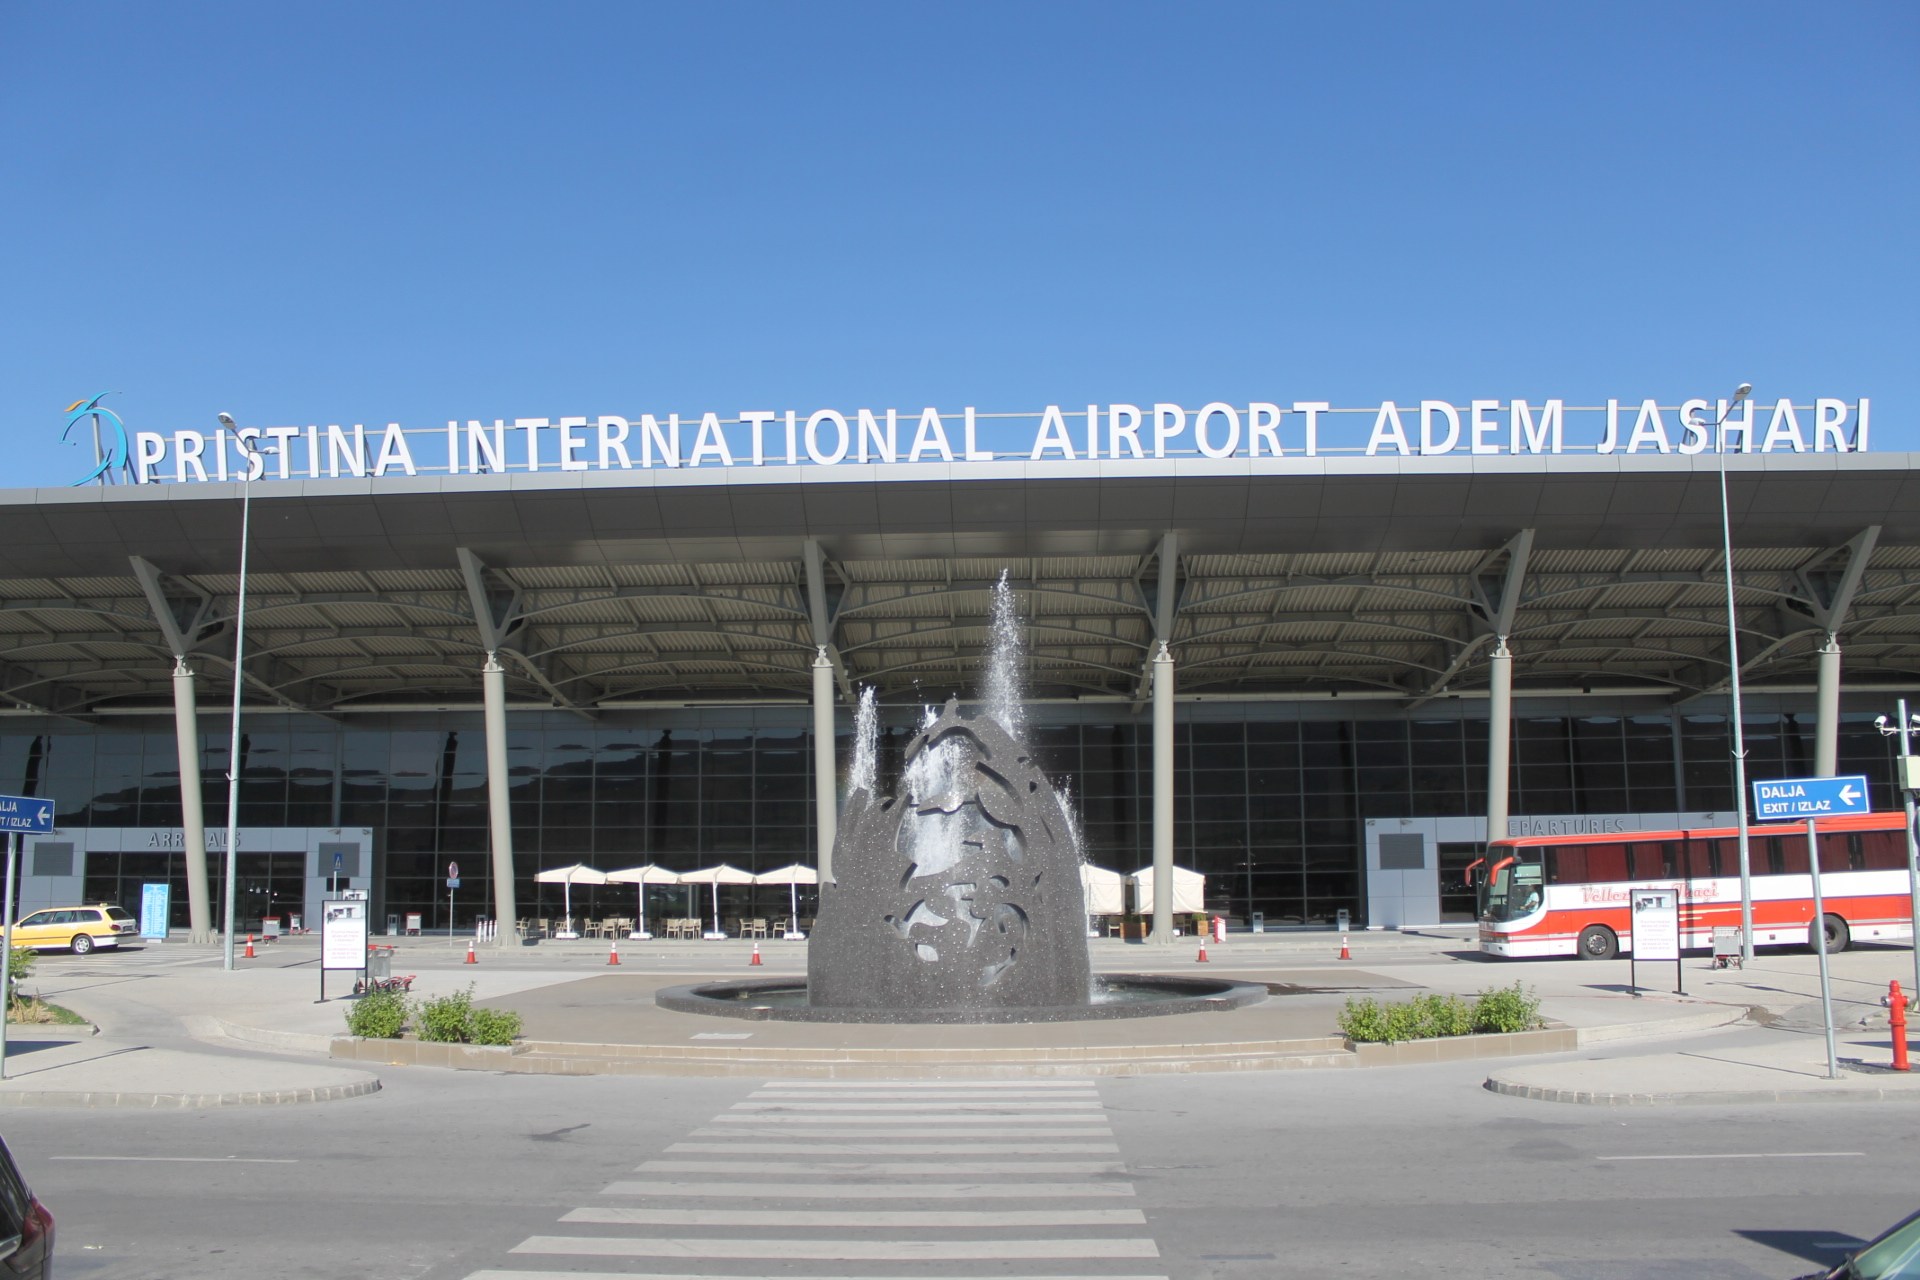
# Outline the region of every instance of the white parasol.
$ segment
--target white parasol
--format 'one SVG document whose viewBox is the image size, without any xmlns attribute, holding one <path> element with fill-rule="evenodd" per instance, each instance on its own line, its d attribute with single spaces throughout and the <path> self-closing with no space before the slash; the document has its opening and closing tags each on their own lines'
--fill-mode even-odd
<svg viewBox="0 0 1920 1280">
<path fill-rule="evenodd" d="M 538 883 L 562 883 L 565 903 L 564 928 L 553 935 L 556 939 L 573 939 L 579 936 L 572 927 L 570 892 L 572 883 L 595 885 L 605 884 L 608 878 L 606 874 L 592 867 L 576 863 L 539 872 L 534 878 Z"/>
<path fill-rule="evenodd" d="M 609 883 L 630 883 L 636 886 L 638 901 L 637 927 L 629 933 L 632 940 L 649 940 L 652 936 L 646 927 L 645 886 L 649 884 L 671 884 L 680 882 L 680 874 L 654 864 L 650 863 L 607 873 L 605 880 Z"/>
<path fill-rule="evenodd" d="M 790 905 L 789 928 L 783 936 L 785 940 L 803 940 L 805 935 L 798 930 L 797 897 L 797 886 L 801 884 L 816 885 L 819 877 L 815 868 L 797 862 L 775 870 L 758 874 L 753 878 L 756 884 L 787 884 L 790 889 Z"/>
<path fill-rule="evenodd" d="M 725 863 L 681 874 L 678 878 L 679 883 L 690 884 L 706 883 L 712 885 L 712 904 L 713 918 L 711 931 L 704 935 L 707 939 L 723 939 L 727 936 L 720 928 L 718 909 L 718 888 L 720 884 L 753 884 L 756 878 L 750 873 Z"/>
</svg>

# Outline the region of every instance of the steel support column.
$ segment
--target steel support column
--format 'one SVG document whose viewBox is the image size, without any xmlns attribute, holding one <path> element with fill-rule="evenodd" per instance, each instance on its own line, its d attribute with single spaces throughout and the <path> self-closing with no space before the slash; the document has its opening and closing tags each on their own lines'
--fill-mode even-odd
<svg viewBox="0 0 1920 1280">
<path fill-rule="evenodd" d="M 1841 650 L 1835 633 L 1828 631 L 1825 644 L 1818 652 L 1814 770 L 1815 776 L 1832 777 L 1837 775 L 1837 747 L 1840 710 Z"/>
<path fill-rule="evenodd" d="M 1503 635 L 1496 638 L 1496 646 L 1490 658 L 1489 673 L 1487 820 L 1486 838 L 1488 842 L 1508 836 L 1511 744 L 1512 654 Z"/>
<path fill-rule="evenodd" d="M 1152 857 L 1153 901 L 1151 941 L 1169 944 L 1173 938 L 1173 918 L 1174 698 L 1175 694 L 1174 661 L 1166 644 L 1162 642 L 1152 664 L 1153 807 L 1152 812 Z"/>
<path fill-rule="evenodd" d="M 495 907 L 499 939 L 513 938 L 518 922 L 508 768 L 504 671 L 495 652 L 489 650 L 483 673 L 484 716 Z"/>
<path fill-rule="evenodd" d="M 832 881 L 832 851 L 837 832 L 837 754 L 835 746 L 834 689 L 835 668 L 823 644 L 818 649 L 812 668 L 812 695 L 817 838 L 818 848 L 816 864 L 821 882 Z"/>
<path fill-rule="evenodd" d="M 210 943 L 214 937 L 212 921 L 201 781 L 202 763 L 198 730 L 195 674 L 184 657 L 177 657 L 173 677 L 177 754 L 189 911 L 189 940 L 198 943 Z"/>
</svg>

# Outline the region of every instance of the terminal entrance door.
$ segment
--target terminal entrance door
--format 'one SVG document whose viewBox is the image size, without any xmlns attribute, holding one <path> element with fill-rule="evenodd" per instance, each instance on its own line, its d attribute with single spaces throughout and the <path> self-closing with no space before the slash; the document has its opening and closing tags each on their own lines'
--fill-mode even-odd
<svg viewBox="0 0 1920 1280">
<path fill-rule="evenodd" d="M 1467 880 L 1467 869 L 1474 861 L 1484 856 L 1485 848 L 1482 844 L 1465 842 L 1437 844 L 1440 899 L 1440 921 L 1444 924 L 1471 924 L 1477 919 L 1475 890 Z"/>
</svg>

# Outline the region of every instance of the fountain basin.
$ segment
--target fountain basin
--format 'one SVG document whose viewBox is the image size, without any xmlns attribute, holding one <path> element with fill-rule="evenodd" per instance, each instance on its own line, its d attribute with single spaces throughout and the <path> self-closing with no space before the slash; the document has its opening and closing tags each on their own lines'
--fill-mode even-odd
<svg viewBox="0 0 1920 1280">
<path fill-rule="evenodd" d="M 1263 984 L 1208 978 L 1188 978 L 1159 975 L 1102 975 L 1094 978 L 1094 999 L 1080 1004 L 1033 1007 L 1016 1006 L 907 1009 L 817 1008 L 810 1005 L 806 980 L 795 978 L 767 978 L 690 984 L 660 989 L 655 998 L 657 1006 L 674 1011 L 753 1020 L 875 1024 L 963 1024 L 1056 1022 L 1148 1017 L 1231 1010 L 1264 1001 L 1269 993 Z"/>
</svg>

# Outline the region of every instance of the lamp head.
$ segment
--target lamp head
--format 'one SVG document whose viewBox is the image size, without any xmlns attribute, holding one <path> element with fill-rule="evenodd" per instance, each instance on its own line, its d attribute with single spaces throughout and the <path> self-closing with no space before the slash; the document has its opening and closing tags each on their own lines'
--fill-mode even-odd
<svg viewBox="0 0 1920 1280">
<path fill-rule="evenodd" d="M 1753 392 L 1752 384 L 1748 383 L 1742 383 L 1737 388 L 1734 397 L 1734 403 L 1738 403 L 1746 399 Z"/>
<path fill-rule="evenodd" d="M 221 412 L 216 415 L 221 425 L 231 430 L 237 429 L 234 418 L 228 412 Z"/>
</svg>

